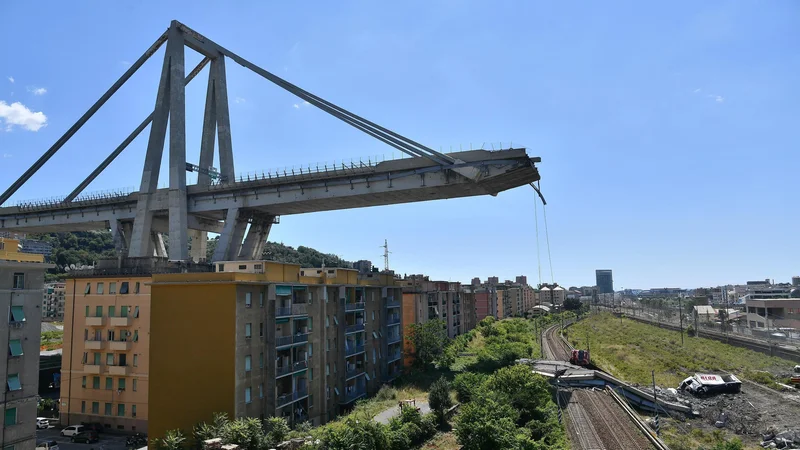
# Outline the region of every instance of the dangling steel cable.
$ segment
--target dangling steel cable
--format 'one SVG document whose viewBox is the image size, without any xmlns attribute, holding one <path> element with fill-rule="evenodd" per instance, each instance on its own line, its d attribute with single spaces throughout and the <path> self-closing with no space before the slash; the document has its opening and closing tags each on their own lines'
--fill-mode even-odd
<svg viewBox="0 0 800 450">
<path fill-rule="evenodd" d="M 543 216 L 545 228 L 548 257 L 551 275 L 551 283 L 554 284 L 554 278 L 552 264 L 549 236 L 546 211 L 546 204 L 543 204 Z"/>
</svg>

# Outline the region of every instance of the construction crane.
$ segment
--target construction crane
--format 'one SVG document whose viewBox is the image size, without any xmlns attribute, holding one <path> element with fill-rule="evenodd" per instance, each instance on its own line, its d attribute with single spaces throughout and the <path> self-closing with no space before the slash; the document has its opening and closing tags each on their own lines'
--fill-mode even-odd
<svg viewBox="0 0 800 450">
<path fill-rule="evenodd" d="M 186 172 L 196 172 L 200 174 L 208 175 L 210 179 L 214 181 L 224 182 L 228 181 L 220 174 L 219 170 L 214 167 L 203 168 L 197 165 L 186 162 Z"/>
</svg>

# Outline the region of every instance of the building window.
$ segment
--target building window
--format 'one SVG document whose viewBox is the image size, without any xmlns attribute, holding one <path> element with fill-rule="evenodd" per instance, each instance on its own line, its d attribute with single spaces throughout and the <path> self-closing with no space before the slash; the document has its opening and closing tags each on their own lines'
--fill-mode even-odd
<svg viewBox="0 0 800 450">
<path fill-rule="evenodd" d="M 259 294 L 259 307 L 263 308 L 264 306 L 264 294 L 265 293 L 261 292 Z"/>
<path fill-rule="evenodd" d="M 140 292 L 140 282 L 135 282 L 134 289 L 134 293 L 137 294 Z"/>
<path fill-rule="evenodd" d="M 139 306 L 135 306 L 134 309 L 134 318 L 139 318 Z"/>
<path fill-rule="evenodd" d="M 125 415 L 125 405 L 123 404 L 118 404 L 117 412 L 117 416 L 122 417 L 126 416 Z"/>
<path fill-rule="evenodd" d="M 330 339 L 326 339 L 326 351 L 330 351 Z"/>
<path fill-rule="evenodd" d="M 104 294 L 104 283 L 102 282 L 98 282 L 97 285 L 97 294 L 100 295 Z"/>
<path fill-rule="evenodd" d="M 263 323 L 259 323 L 259 333 L 260 337 L 263 337 L 263 332 L 264 326 L 263 328 Z"/>
<path fill-rule="evenodd" d="M 87 283 L 85 289 L 84 294 L 87 295 L 91 293 L 91 283 Z"/>
<path fill-rule="evenodd" d="M 246 323 L 245 326 L 245 338 L 251 338 L 252 334 L 252 329 L 251 331 L 252 326 L 251 323 Z"/>
<path fill-rule="evenodd" d="M 112 403 L 105 403 L 104 408 L 104 414 L 108 416 L 111 416 L 112 414 Z"/>
<path fill-rule="evenodd" d="M 94 365 L 100 365 L 101 363 L 101 353 L 97 352 L 95 353 L 94 354 Z"/>
<path fill-rule="evenodd" d="M 238 270 L 246 270 L 247 268 L 247 266 L 245 265 L 238 265 Z"/>
<path fill-rule="evenodd" d="M 98 305 L 95 309 L 95 317 L 102 317 L 103 315 L 103 307 L 102 305 Z"/>
<path fill-rule="evenodd" d="M 90 308 L 89 305 L 86 305 L 85 308 L 85 317 L 89 317 Z"/>
<path fill-rule="evenodd" d="M 110 282 L 109 285 L 109 294 L 116 294 L 116 282 Z"/>
<path fill-rule="evenodd" d="M 246 387 L 245 390 L 245 401 L 247 404 L 251 403 L 252 399 L 251 398 L 251 389 L 250 387 Z"/>
<path fill-rule="evenodd" d="M 131 407 L 131 411 L 132 417 L 136 417 L 137 415 L 136 409 L 136 405 L 132 405 Z"/>
<path fill-rule="evenodd" d="M 123 294 L 128 294 L 129 290 L 129 283 L 127 282 L 122 282 L 120 287 L 120 291 L 119 293 L 125 295 Z"/>
<path fill-rule="evenodd" d="M 327 385 L 326 387 L 326 399 L 329 400 L 330 400 L 330 389 Z"/>
<path fill-rule="evenodd" d="M 81 413 L 85 413 L 86 411 L 86 403 L 85 401 L 81 401 Z"/>
<path fill-rule="evenodd" d="M 326 328 L 329 327 L 330 323 L 329 319 L 329 315 L 326 315 L 325 320 L 325 324 Z"/>
<path fill-rule="evenodd" d="M 19 305 L 14 305 L 16 306 L 11 306 L 11 311 L 12 321 L 15 322 L 24 322 L 26 319 L 24 313 L 23 306 Z"/>
<path fill-rule="evenodd" d="M 128 317 L 129 311 L 129 307 L 127 306 L 121 306 L 120 318 L 121 317 Z"/>
<path fill-rule="evenodd" d="M 17 412 L 16 408 L 7 408 L 5 411 L 5 416 L 4 425 L 6 426 L 15 425 L 17 422 Z"/>
<path fill-rule="evenodd" d="M 92 414 L 96 414 L 95 415 L 99 414 L 99 402 L 92 402 Z"/>
<path fill-rule="evenodd" d="M 373 310 L 371 314 L 372 318 L 372 321 L 376 320 L 375 319 L 375 313 Z"/>
<path fill-rule="evenodd" d="M 19 376 L 18 374 L 9 374 L 7 380 L 7 386 L 9 391 L 17 391 L 22 389 L 20 381 Z"/>
<path fill-rule="evenodd" d="M 14 356 L 14 357 L 24 355 L 23 350 L 20 339 L 16 339 L 14 340 L 10 340 L 9 343 L 9 350 L 10 356 Z"/>
<path fill-rule="evenodd" d="M 124 378 L 119 378 L 118 381 L 118 390 L 123 391 L 126 389 L 126 379 Z"/>
<path fill-rule="evenodd" d="M 112 390 L 113 388 L 113 379 L 110 377 L 106 377 L 105 380 L 105 389 L 108 390 Z"/>
<path fill-rule="evenodd" d="M 264 355 L 262 351 L 259 356 L 259 361 L 260 369 L 263 369 L 264 367 Z"/>
<path fill-rule="evenodd" d="M 220 272 L 223 272 L 224 270 L 224 264 L 218 264 L 218 270 L 216 271 Z"/>
<path fill-rule="evenodd" d="M 245 307 L 248 308 L 252 307 L 252 299 L 251 294 L 252 293 L 249 292 L 245 293 Z"/>
<path fill-rule="evenodd" d="M 13 276 L 13 289 L 24 289 L 24 273 L 14 273 Z"/>
<path fill-rule="evenodd" d="M 326 367 L 325 372 L 326 372 L 326 376 L 329 376 L 330 374 L 330 368 L 329 363 L 326 363 Z"/>
<path fill-rule="evenodd" d="M 338 320 L 337 316 L 334 315 L 333 317 L 334 321 L 334 325 L 338 325 Z"/>
<path fill-rule="evenodd" d="M 114 364 L 114 354 L 112 353 L 107 353 L 106 356 L 106 365 L 113 366 Z"/>
<path fill-rule="evenodd" d="M 246 372 L 250 372 L 251 370 L 251 357 L 250 355 L 246 355 L 245 358 L 245 370 Z"/>
<path fill-rule="evenodd" d="M 333 369 L 334 374 L 338 373 L 337 372 L 337 364 L 338 363 L 334 362 Z"/>
<path fill-rule="evenodd" d="M 93 376 L 93 389 L 100 389 L 100 378 L 99 376 L 95 376 L 94 378 Z"/>
<path fill-rule="evenodd" d="M 259 386 L 259 398 L 263 398 L 264 397 L 263 390 L 263 383 L 260 383 Z"/>
<path fill-rule="evenodd" d="M 87 382 L 87 378 L 88 377 L 84 376 L 82 378 L 82 388 L 86 388 Z"/>
<path fill-rule="evenodd" d="M 138 366 L 138 354 L 134 354 L 133 357 L 133 366 L 136 367 Z"/>
<path fill-rule="evenodd" d="M 308 374 L 310 375 L 308 377 L 309 381 L 313 381 L 313 368 L 309 368 Z"/>
<path fill-rule="evenodd" d="M 116 307 L 115 305 L 111 305 L 109 306 L 108 307 L 108 316 L 111 317 L 116 317 Z"/>
<path fill-rule="evenodd" d="M 133 342 L 138 342 L 138 329 L 136 330 L 134 330 L 133 338 Z"/>
<path fill-rule="evenodd" d="M 137 379 L 134 378 L 132 381 L 132 389 L 135 393 L 137 390 Z"/>
</svg>

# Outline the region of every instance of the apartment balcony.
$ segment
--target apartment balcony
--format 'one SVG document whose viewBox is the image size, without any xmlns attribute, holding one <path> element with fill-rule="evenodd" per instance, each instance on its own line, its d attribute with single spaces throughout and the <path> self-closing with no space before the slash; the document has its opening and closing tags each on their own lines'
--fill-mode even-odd
<svg viewBox="0 0 800 450">
<path fill-rule="evenodd" d="M 364 374 L 365 370 L 363 366 L 361 367 L 359 369 L 359 367 L 351 369 L 352 370 L 347 370 L 345 376 L 346 380 L 348 380 L 359 376 Z"/>
<path fill-rule="evenodd" d="M 114 351 L 129 351 L 131 348 L 131 342 L 127 341 L 108 341 L 109 350 Z"/>
<path fill-rule="evenodd" d="M 293 344 L 293 336 L 278 336 L 275 338 L 276 346 L 277 347 L 282 347 L 289 346 Z"/>
<path fill-rule="evenodd" d="M 395 308 L 400 307 L 400 301 L 398 300 L 394 300 L 390 299 L 386 301 L 385 304 L 387 308 Z"/>
<path fill-rule="evenodd" d="M 389 316 L 387 320 L 387 325 L 395 325 L 400 323 L 400 319 L 399 315 L 397 316 Z"/>
<path fill-rule="evenodd" d="M 276 306 L 275 311 L 276 309 L 276 314 L 275 312 L 276 317 L 288 317 L 292 315 L 292 307 L 290 306 L 282 307 Z"/>
<path fill-rule="evenodd" d="M 88 327 L 99 327 L 104 325 L 104 321 L 102 316 L 98 317 L 87 316 L 85 321 L 85 325 Z"/>
<path fill-rule="evenodd" d="M 304 333 L 300 334 L 297 334 L 293 336 L 293 343 L 296 344 L 308 342 L 309 337 L 310 333 Z"/>
<path fill-rule="evenodd" d="M 296 362 L 292 364 L 292 371 L 294 372 L 298 372 L 307 369 L 308 365 L 308 361 L 306 360 L 302 360 Z"/>
<path fill-rule="evenodd" d="M 111 317 L 109 318 L 110 326 L 115 327 L 126 327 L 131 325 L 131 321 L 130 317 Z"/>
<path fill-rule="evenodd" d="M 281 395 L 277 397 L 276 402 L 276 409 L 286 405 L 302 399 L 308 396 L 308 392 L 307 389 Z"/>
<path fill-rule="evenodd" d="M 280 378 L 288 375 L 292 373 L 292 365 L 290 364 L 285 364 L 287 365 L 280 366 L 276 366 L 276 378 Z"/>
<path fill-rule="evenodd" d="M 363 310 L 365 309 L 365 303 L 363 302 L 357 302 L 353 303 L 345 303 L 345 311 L 348 312 Z"/>
<path fill-rule="evenodd" d="M 101 365 L 85 364 L 83 367 L 83 371 L 84 373 L 95 374 L 100 374 L 101 370 Z"/>
<path fill-rule="evenodd" d="M 352 356 L 357 354 L 362 353 L 365 351 L 365 347 L 362 343 L 361 345 L 354 345 L 346 346 L 346 357 Z"/>
<path fill-rule="evenodd" d="M 363 324 L 357 324 L 353 325 L 347 326 L 345 331 L 347 335 L 348 334 L 359 332 L 361 332 L 365 330 L 365 325 Z"/>
<path fill-rule="evenodd" d="M 100 340 L 86 340 L 84 344 L 84 348 L 87 350 L 101 350 L 103 347 L 104 341 Z"/>
<path fill-rule="evenodd" d="M 305 303 L 301 303 L 297 304 L 293 304 L 291 308 L 292 312 L 292 315 L 297 316 L 305 316 L 309 313 L 307 313 L 308 309 L 308 305 Z"/>
<path fill-rule="evenodd" d="M 398 335 L 393 335 L 389 334 L 388 336 L 387 334 L 387 344 L 391 344 L 399 342 L 403 339 L 401 337 L 398 333 Z"/>
<path fill-rule="evenodd" d="M 121 376 L 128 376 L 130 373 L 129 366 L 123 366 L 114 365 L 110 366 L 107 366 L 108 372 L 108 374 L 112 375 Z"/>
<path fill-rule="evenodd" d="M 361 397 L 366 396 L 366 389 L 363 385 L 359 387 L 356 387 L 348 391 L 346 390 L 344 395 L 339 404 L 347 404 L 352 402 Z"/>
</svg>

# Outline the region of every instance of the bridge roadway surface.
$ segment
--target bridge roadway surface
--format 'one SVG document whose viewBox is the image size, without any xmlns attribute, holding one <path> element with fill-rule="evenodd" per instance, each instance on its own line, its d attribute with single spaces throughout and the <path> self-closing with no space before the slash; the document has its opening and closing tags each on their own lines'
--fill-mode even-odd
<svg viewBox="0 0 800 450">
<path fill-rule="evenodd" d="M 565 423 L 567 432 L 574 449 L 584 450 L 633 450 L 654 449 L 652 445 L 617 403 L 605 391 L 582 389 L 562 390 L 558 393 L 561 405 L 565 405 Z M 542 346 L 546 358 L 555 361 L 569 361 L 570 352 L 558 336 L 559 325 L 546 330 Z"/>
<path fill-rule="evenodd" d="M 540 158 L 529 158 L 524 148 L 494 151 L 473 150 L 448 154 L 462 162 L 450 167 L 443 167 L 425 158 L 407 158 L 368 164 L 359 164 L 285 174 L 266 174 L 229 183 L 209 186 L 192 185 L 187 187 L 189 228 L 221 233 L 226 212 L 231 207 L 245 212 L 275 216 L 481 195 L 494 195 L 505 190 L 538 181 L 540 177 L 534 164 Z M 0 231 L 51 232 L 108 229 L 113 220 L 132 221 L 136 215 L 138 193 L 114 195 L 66 202 L 57 200 L 21 203 L 17 206 L 0 208 Z M 150 204 L 154 214 L 153 227 L 157 232 L 160 225 L 166 233 L 168 227 L 166 218 L 169 207 L 169 189 L 160 189 L 154 193 Z M 470 170 L 472 177 L 463 176 Z"/>
</svg>

